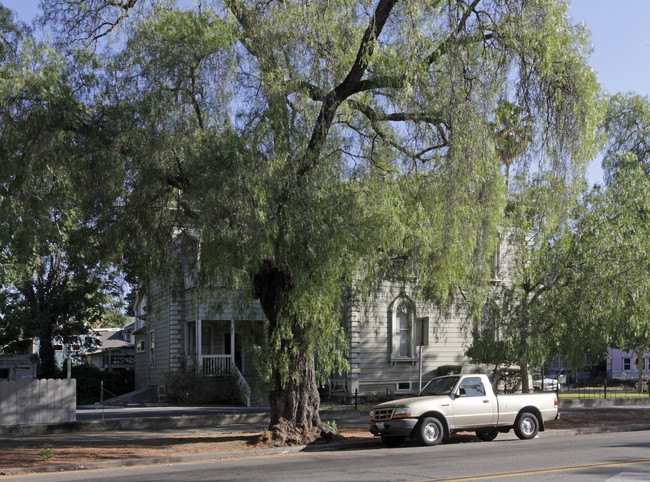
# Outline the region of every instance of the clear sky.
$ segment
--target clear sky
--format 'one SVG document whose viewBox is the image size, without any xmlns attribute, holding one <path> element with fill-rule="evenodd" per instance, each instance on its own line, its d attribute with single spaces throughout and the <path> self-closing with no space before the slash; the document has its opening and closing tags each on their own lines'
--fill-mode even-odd
<svg viewBox="0 0 650 482">
<path fill-rule="evenodd" d="M 574 23 L 584 22 L 592 34 L 593 52 L 589 63 L 598 74 L 600 83 L 608 94 L 633 92 L 645 96 L 650 96 L 650 0 L 571 0 L 570 14 Z M 602 171 L 599 158 L 591 164 L 588 173 L 588 179 L 591 184 L 602 182 Z"/>
<path fill-rule="evenodd" d="M 650 0 L 570 0 L 570 15 L 574 23 L 584 22 L 592 34 L 593 53 L 590 60 L 591 65 L 598 74 L 601 83 L 606 92 L 613 94 L 619 92 L 633 92 L 650 97 Z M 38 11 L 38 0 L 0 0 L 0 3 L 16 12 L 21 20 L 29 23 Z M 602 172 L 599 158 L 591 164 L 588 173 L 588 179 L 591 184 L 602 182 Z"/>
</svg>

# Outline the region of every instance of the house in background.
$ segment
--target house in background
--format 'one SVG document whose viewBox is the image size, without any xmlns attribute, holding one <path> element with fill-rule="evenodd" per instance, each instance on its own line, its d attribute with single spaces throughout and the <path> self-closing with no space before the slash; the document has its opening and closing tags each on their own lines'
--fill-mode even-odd
<svg viewBox="0 0 650 482">
<path fill-rule="evenodd" d="M 6 380 L 10 381 L 36 379 L 37 377 L 37 362 L 32 355 L 2 355 L 0 358 L 0 380 Z"/>
<path fill-rule="evenodd" d="M 93 350 L 82 352 L 77 356 L 85 363 L 91 364 L 105 371 L 112 371 L 122 369 L 135 369 L 135 346 L 133 333 L 135 329 L 135 321 L 122 328 L 106 328 L 92 329 L 91 334 L 96 340 L 96 348 Z"/>
<path fill-rule="evenodd" d="M 188 268 L 172 282 L 154 281 L 140 292 L 134 307 L 136 316 L 134 336 L 135 342 L 135 388 L 159 387 L 159 393 L 166 393 L 166 388 L 171 374 L 195 374 L 212 379 L 225 375 L 233 376 L 239 389 L 247 399 L 247 403 L 266 403 L 267 396 L 260 392 L 257 373 L 253 361 L 252 342 L 262 336 L 265 319 L 258 301 L 249 306 L 240 305 L 227 291 L 217 290 L 207 292 Z M 182 235 L 175 240 L 180 247 L 196 243 L 192 238 Z"/>
<path fill-rule="evenodd" d="M 155 281 L 142 289 L 135 305 L 136 318 L 135 327 L 136 360 L 135 389 L 157 386 L 163 393 L 171 373 L 195 373 L 207 378 L 232 373 L 246 392 L 254 393 L 258 386 L 257 372 L 253 363 L 253 343 L 262 336 L 265 318 L 258 302 L 250 306 L 237 305 L 236 297 L 223 290 L 206 291 L 199 286 L 189 270 L 185 269 L 171 282 Z M 461 307 L 443 313 L 433 305 L 416 301 L 412 288 L 385 281 L 370 301 L 347 300 L 344 321 L 350 347 L 348 358 L 351 369 L 347 373 L 333 375 L 328 389 L 332 395 L 344 398 L 375 394 L 404 395 L 414 393 L 432 377 L 453 372 L 486 371 L 486 367 L 478 366 L 464 354 L 472 339 L 472 333 Z M 501 266 L 495 265 L 495 282 L 500 282 L 499 276 L 508 271 L 503 261 L 508 257 L 500 255 L 495 258 Z M 266 395 L 260 392 L 256 398 L 258 403 L 268 403 Z M 180 245 L 194 240 L 179 236 L 176 241 Z M 505 242 L 499 252 L 505 252 Z"/>
<path fill-rule="evenodd" d="M 638 358 L 635 353 L 628 351 L 624 351 L 612 348 L 608 348 L 607 367 L 607 374 L 608 378 L 638 379 L 638 371 L 640 366 L 644 375 L 650 375 L 650 351 L 645 352 L 642 358 Z"/>
<path fill-rule="evenodd" d="M 422 386 L 435 376 L 472 371 L 483 371 L 481 367 L 475 365 L 464 353 L 471 342 L 471 330 L 461 309 L 451 307 L 447 313 L 430 304 L 417 301 L 408 289 L 400 288 L 397 284 L 385 281 L 371 301 L 364 303 L 357 300 L 351 300 L 344 320 L 350 346 L 348 357 L 350 369 L 347 373 L 332 376 L 331 384 L 332 395 L 344 398 L 355 396 L 404 396 L 418 392 Z"/>
<path fill-rule="evenodd" d="M 78 336 L 73 343 L 65 343 L 60 339 L 53 342 L 56 363 L 59 368 L 64 367 L 66 360 L 70 359 L 73 365 L 78 365 L 84 363 L 89 363 L 103 370 L 110 370 L 118 368 L 128 368 L 133 369 L 135 365 L 134 360 L 135 345 L 133 333 L 135 329 L 135 320 L 122 328 L 90 328 L 88 334 Z M 40 340 L 36 337 L 32 342 L 32 354 L 38 354 L 40 347 Z"/>
</svg>

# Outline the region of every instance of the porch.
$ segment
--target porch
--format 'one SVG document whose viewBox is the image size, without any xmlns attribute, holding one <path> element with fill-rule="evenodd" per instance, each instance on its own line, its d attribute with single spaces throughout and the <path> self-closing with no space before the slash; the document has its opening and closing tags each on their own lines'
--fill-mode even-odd
<svg viewBox="0 0 650 482">
<path fill-rule="evenodd" d="M 240 372 L 241 366 L 237 366 L 237 358 L 242 359 L 236 356 L 235 320 L 220 320 L 214 321 L 198 320 L 186 323 L 186 336 L 187 344 L 185 352 L 187 366 L 195 366 L 198 372 L 205 376 L 220 376 L 232 373 L 236 367 Z"/>
</svg>

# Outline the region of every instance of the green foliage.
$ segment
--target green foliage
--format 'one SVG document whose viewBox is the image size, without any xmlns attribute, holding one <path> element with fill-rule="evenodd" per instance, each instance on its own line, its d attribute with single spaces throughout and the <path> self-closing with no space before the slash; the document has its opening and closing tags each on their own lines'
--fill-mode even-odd
<svg viewBox="0 0 650 482">
<path fill-rule="evenodd" d="M 89 325 L 100 319 L 115 294 L 117 272 L 111 268 L 111 259 L 120 262 L 99 232 L 95 213 L 84 210 L 84 205 L 92 201 L 82 200 L 80 186 L 88 185 L 84 170 L 79 167 L 77 155 L 88 147 L 90 109 L 81 102 L 90 85 L 79 62 L 85 55 L 65 58 L 49 46 L 39 44 L 29 37 L 28 31 L 15 26 L 1 38 L 10 46 L 7 57 L 0 56 L 2 78 L 12 80 L 0 83 L 0 195 L 0 258 L 3 268 L 0 278 L 0 345 L 5 352 L 21 351 L 33 337 L 40 339 L 40 376 L 53 377 L 56 371 L 52 343 L 56 339 L 66 344 L 87 333 Z M 8 22 L 6 10 L 1 8 L 0 23 Z"/>
<path fill-rule="evenodd" d="M 604 162 L 607 190 L 595 188 L 587 200 L 588 204 L 579 221 L 576 254 L 579 269 L 575 274 L 590 292 L 580 304 L 582 315 L 587 317 L 607 338 L 608 343 L 619 348 L 643 353 L 650 344 L 650 288 L 647 275 L 650 265 L 650 254 L 647 241 L 650 234 L 650 184 L 648 151 L 643 147 L 648 144 L 650 129 L 650 103 L 648 99 L 635 96 L 616 96 L 610 102 L 606 125 L 608 136 L 608 145 Z"/>
<path fill-rule="evenodd" d="M 207 404 L 226 404 L 245 405 L 246 399 L 246 395 L 238 385 L 236 376 L 232 375 L 226 375 L 214 377 L 205 377 L 199 374 L 192 372 L 173 372 L 166 375 L 166 385 L 168 390 L 167 397 L 168 401 L 182 405 Z"/>
<path fill-rule="evenodd" d="M 54 455 L 54 449 L 52 445 L 51 444 L 45 443 L 45 445 L 44 443 L 40 452 L 40 456 L 42 461 L 48 461 L 52 459 Z"/>
<path fill-rule="evenodd" d="M 339 430 L 335 421 L 331 420 L 333 421 L 327 421 L 327 424 L 331 431 L 334 436 L 338 436 L 339 434 Z"/>
<path fill-rule="evenodd" d="M 493 292 L 497 295 L 486 308 L 487 317 L 477 330 L 476 342 L 468 352 L 478 359 L 490 363 L 509 363 L 540 366 L 552 357 L 561 355 L 570 366 L 582 366 L 587 355 L 594 359 L 604 356 L 608 345 L 642 354 L 650 344 L 650 291 L 647 274 L 650 269 L 647 239 L 650 235 L 650 184 L 646 146 L 650 129 L 650 105 L 646 99 L 635 96 L 616 96 L 610 101 L 604 124 L 608 137 L 604 163 L 607 189 L 597 186 L 578 203 L 566 202 L 564 209 L 551 209 L 553 197 L 547 195 L 537 196 L 538 202 L 528 204 L 521 221 L 515 225 L 525 226 L 521 254 L 516 265 L 515 285 L 500 287 Z M 554 189 L 557 184 L 549 183 L 546 187 Z"/>
<path fill-rule="evenodd" d="M 103 380 L 105 389 L 104 400 L 128 393 L 134 390 L 134 374 L 133 370 L 122 370 L 109 372 L 100 370 L 98 367 L 88 364 L 81 365 L 73 366 L 71 376 L 77 380 L 77 405 L 84 405 L 93 404 L 100 401 L 101 397 L 101 383 Z"/>
<path fill-rule="evenodd" d="M 346 369 L 346 340 L 340 312 L 343 296 L 367 295 L 382 278 L 416 284 L 419 298 L 445 305 L 461 285 L 470 300 L 490 276 L 489 262 L 497 242 L 497 229 L 503 220 L 507 191 L 501 164 L 511 150 L 494 137 L 495 124 L 506 127 L 498 109 L 503 98 L 517 107 L 509 120 L 528 129 L 517 142 L 539 153 L 540 178 L 551 169 L 560 187 L 569 185 L 594 150 L 598 112 L 598 83 L 585 61 L 585 33 L 570 25 L 565 1 L 397 2 L 381 0 L 365 6 L 349 0 L 336 3 L 291 1 L 265 4 L 238 0 L 202 3 L 200 9 L 184 11 L 162 2 L 45 1 L 46 18 L 66 46 L 84 45 L 77 59 L 80 76 L 73 79 L 67 69 L 54 70 L 47 78 L 57 93 L 65 86 L 93 87 L 62 92 L 53 106 L 66 106 L 59 152 L 51 164 L 69 166 L 82 219 L 90 219 L 103 260 L 122 252 L 132 278 L 146 284 L 152 276 L 173 278 L 174 237 L 182 232 L 199 245 L 200 261 L 191 265 L 205 289 L 232 289 L 248 302 L 258 298 L 269 322 L 259 354 L 267 370 L 260 370 L 278 391 L 296 387 L 304 401 L 316 383 L 335 369 Z M 516 158 L 506 164 L 524 181 L 531 171 L 530 159 Z M 110 45 L 102 42 L 120 29 L 125 41 Z M 103 56 L 86 53 L 107 47 Z M 512 192 L 526 193 L 522 187 L 513 184 Z"/>
</svg>

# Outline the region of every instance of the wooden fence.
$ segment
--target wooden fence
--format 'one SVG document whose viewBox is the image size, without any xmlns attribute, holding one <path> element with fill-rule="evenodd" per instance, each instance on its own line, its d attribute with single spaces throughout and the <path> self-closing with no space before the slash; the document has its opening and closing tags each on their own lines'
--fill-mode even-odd
<svg viewBox="0 0 650 482">
<path fill-rule="evenodd" d="M 0 381 L 0 426 L 61 423 L 76 421 L 76 379 L 46 379 L 41 380 Z"/>
</svg>

